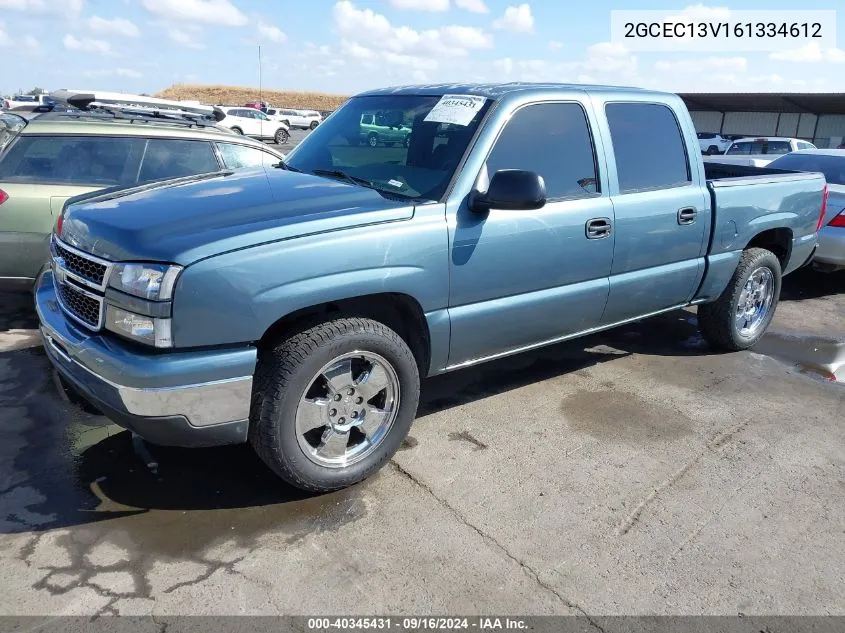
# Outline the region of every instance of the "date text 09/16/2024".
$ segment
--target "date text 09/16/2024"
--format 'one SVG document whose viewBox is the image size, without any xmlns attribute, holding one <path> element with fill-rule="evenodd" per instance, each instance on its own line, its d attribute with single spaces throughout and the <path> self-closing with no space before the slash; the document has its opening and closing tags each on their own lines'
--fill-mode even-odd
<svg viewBox="0 0 845 633">
<path fill-rule="evenodd" d="M 521 630 L 529 627 L 524 619 L 507 617 L 404 617 L 400 618 L 382 617 L 333 617 L 308 618 L 307 625 L 308 630 L 399 630 L 408 631 L 431 630 L 476 630 L 483 631 L 506 630 Z"/>
</svg>

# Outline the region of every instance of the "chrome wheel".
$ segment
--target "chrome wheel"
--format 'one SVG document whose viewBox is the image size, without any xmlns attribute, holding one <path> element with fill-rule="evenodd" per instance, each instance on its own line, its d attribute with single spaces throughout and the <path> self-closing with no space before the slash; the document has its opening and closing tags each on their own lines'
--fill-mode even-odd
<svg viewBox="0 0 845 633">
<path fill-rule="evenodd" d="M 300 399 L 297 409 L 295 423 L 297 438 L 300 448 L 311 461 L 321 466 L 332 468 L 341 468 L 357 463 L 373 453 L 386 437 L 397 416 L 400 398 L 399 379 L 391 364 L 380 355 L 370 352 L 356 351 L 336 358 L 325 365 L 311 381 Z"/>
<path fill-rule="evenodd" d="M 767 267 L 759 267 L 752 272 L 740 293 L 735 316 L 735 322 L 739 335 L 746 338 L 751 338 L 756 335 L 759 329 L 765 325 L 773 302 L 775 285 L 772 271 Z"/>
</svg>

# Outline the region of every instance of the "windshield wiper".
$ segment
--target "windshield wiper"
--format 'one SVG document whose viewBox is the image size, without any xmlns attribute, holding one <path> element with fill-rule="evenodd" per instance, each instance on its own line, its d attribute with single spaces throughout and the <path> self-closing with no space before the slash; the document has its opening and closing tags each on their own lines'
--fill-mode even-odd
<svg viewBox="0 0 845 633">
<path fill-rule="evenodd" d="M 281 161 L 273 165 L 273 167 L 282 169 L 294 172 L 301 173 L 302 170 L 298 169 L 287 164 L 283 161 Z"/>
<path fill-rule="evenodd" d="M 350 183 L 355 184 L 369 188 L 379 190 L 371 181 L 348 174 L 341 170 L 331 169 L 315 169 L 311 171 L 315 175 L 343 179 Z"/>
</svg>

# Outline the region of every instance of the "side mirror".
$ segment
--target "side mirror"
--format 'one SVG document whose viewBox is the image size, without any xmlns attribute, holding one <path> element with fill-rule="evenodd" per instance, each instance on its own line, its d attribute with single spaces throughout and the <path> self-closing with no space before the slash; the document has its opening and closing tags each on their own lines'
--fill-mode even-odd
<svg viewBox="0 0 845 633">
<path fill-rule="evenodd" d="M 546 204 L 546 188 L 543 178 L 535 172 L 515 169 L 498 170 L 491 179 L 486 192 L 473 191 L 470 196 L 469 203 L 470 210 L 476 212 L 486 212 L 491 209 L 514 210 L 533 210 L 541 208 Z"/>
</svg>

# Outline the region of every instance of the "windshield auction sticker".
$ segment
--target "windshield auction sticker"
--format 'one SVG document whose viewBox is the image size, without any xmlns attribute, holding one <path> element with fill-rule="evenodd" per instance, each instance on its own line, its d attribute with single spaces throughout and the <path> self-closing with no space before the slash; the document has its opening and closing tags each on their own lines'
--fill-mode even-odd
<svg viewBox="0 0 845 633">
<path fill-rule="evenodd" d="M 431 122 L 453 124 L 467 127 L 484 104 L 487 98 L 473 95 L 455 95 L 447 94 L 442 97 L 425 118 L 424 122 Z"/>
<path fill-rule="evenodd" d="M 711 8 L 698 4 L 679 10 L 611 10 L 611 41 L 633 51 L 695 51 L 716 52 L 739 51 L 774 51 L 801 50 L 809 54 L 825 49 L 836 50 L 836 10 L 736 10 L 725 8 Z"/>
</svg>

